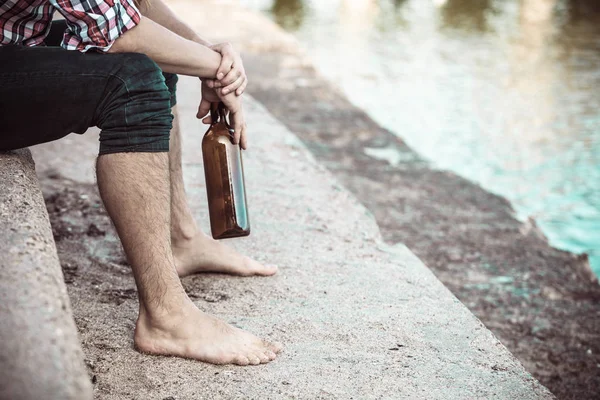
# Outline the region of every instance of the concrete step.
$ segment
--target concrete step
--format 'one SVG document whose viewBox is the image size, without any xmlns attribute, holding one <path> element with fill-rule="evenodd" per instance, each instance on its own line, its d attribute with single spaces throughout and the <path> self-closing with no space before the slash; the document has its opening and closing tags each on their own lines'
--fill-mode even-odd
<svg viewBox="0 0 600 400">
<path fill-rule="evenodd" d="M 26 149 L 12 152 L 0 152 L 0 358 L 0 399 L 30 400 L 49 399 L 67 399 L 78 400 L 91 398 L 91 385 L 83 364 L 83 357 L 53 237 L 30 151 Z"/>
</svg>

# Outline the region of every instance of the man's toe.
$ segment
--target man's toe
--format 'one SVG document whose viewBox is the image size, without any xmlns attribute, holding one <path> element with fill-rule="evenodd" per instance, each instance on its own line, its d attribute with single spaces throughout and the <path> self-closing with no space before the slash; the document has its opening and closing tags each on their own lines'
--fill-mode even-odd
<svg viewBox="0 0 600 400">
<path fill-rule="evenodd" d="M 283 345 L 277 342 L 269 342 L 265 341 L 264 343 L 265 347 L 269 349 L 276 354 L 278 354 L 283 349 Z"/>
<path fill-rule="evenodd" d="M 259 365 L 261 362 L 260 358 L 257 356 L 252 354 L 248 356 L 248 361 L 249 359 L 250 364 L 255 365 Z"/>
<path fill-rule="evenodd" d="M 235 364 L 242 366 L 246 366 L 250 364 L 250 359 L 249 361 L 248 357 L 243 356 L 239 356 L 235 358 L 234 363 Z"/>
<path fill-rule="evenodd" d="M 270 359 L 265 353 L 260 352 L 255 355 L 260 359 L 261 364 L 269 363 Z"/>
<path fill-rule="evenodd" d="M 266 266 L 261 266 L 261 268 L 259 270 L 259 274 L 266 276 L 270 276 L 276 274 L 278 270 L 278 267 L 274 265 L 264 265 Z"/>
</svg>

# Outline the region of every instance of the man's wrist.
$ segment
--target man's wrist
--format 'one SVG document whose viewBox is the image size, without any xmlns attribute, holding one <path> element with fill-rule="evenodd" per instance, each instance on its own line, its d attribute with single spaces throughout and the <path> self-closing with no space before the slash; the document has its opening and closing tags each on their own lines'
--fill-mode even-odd
<svg viewBox="0 0 600 400">
<path fill-rule="evenodd" d="M 204 39 L 199 36 L 200 35 L 194 34 L 193 38 L 191 40 L 195 42 L 210 48 L 212 45 L 213 44 Z"/>
<path fill-rule="evenodd" d="M 211 49 L 212 44 L 195 33 L 194 33 L 193 37 L 188 40 L 190 40 L 194 42 L 204 46 L 212 50 L 212 47 Z M 201 82 L 205 82 L 207 80 L 214 79 L 217 77 L 199 77 L 199 78 Z M 220 57 L 221 55 L 218 51 L 213 50 L 214 51 L 219 54 Z"/>
</svg>

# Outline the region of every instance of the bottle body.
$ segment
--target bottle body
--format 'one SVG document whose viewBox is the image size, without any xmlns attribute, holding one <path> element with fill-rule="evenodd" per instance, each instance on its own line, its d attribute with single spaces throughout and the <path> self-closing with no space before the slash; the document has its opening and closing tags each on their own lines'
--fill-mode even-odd
<svg viewBox="0 0 600 400">
<path fill-rule="evenodd" d="M 220 119 L 217 123 L 213 112 L 213 122 L 203 138 L 202 147 L 206 184 L 212 237 L 216 239 L 221 239 L 248 236 L 250 232 L 250 227 L 245 188 L 242 156 L 240 146 L 233 144 L 230 130 L 223 111 Z"/>
</svg>

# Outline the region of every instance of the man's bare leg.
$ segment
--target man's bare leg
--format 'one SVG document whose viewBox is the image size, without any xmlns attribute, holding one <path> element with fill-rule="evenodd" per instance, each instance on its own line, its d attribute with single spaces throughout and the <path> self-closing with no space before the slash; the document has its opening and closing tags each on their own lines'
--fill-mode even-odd
<svg viewBox="0 0 600 400">
<path fill-rule="evenodd" d="M 242 255 L 221 242 L 217 241 L 206 235 L 198 229 L 187 202 L 183 181 L 182 164 L 181 137 L 176 106 L 172 111 L 175 116 L 171 133 L 169 159 L 171 179 L 171 231 L 172 247 L 179 275 L 182 276 L 199 272 L 220 272 L 243 276 L 258 275 L 274 275 L 277 271 L 277 267 L 271 266 L 265 266 L 250 258 Z"/>
<path fill-rule="evenodd" d="M 192 358 L 216 364 L 232 363 L 242 365 L 265 363 L 274 359 L 280 347 L 263 341 L 251 334 L 229 325 L 200 311 L 185 294 L 178 276 L 171 248 L 170 231 L 170 189 L 167 153 L 118 153 L 99 156 L 97 163 L 98 186 L 106 209 L 116 228 L 132 268 L 138 290 L 140 307 L 134 339 L 137 348 L 144 352 Z"/>
</svg>

